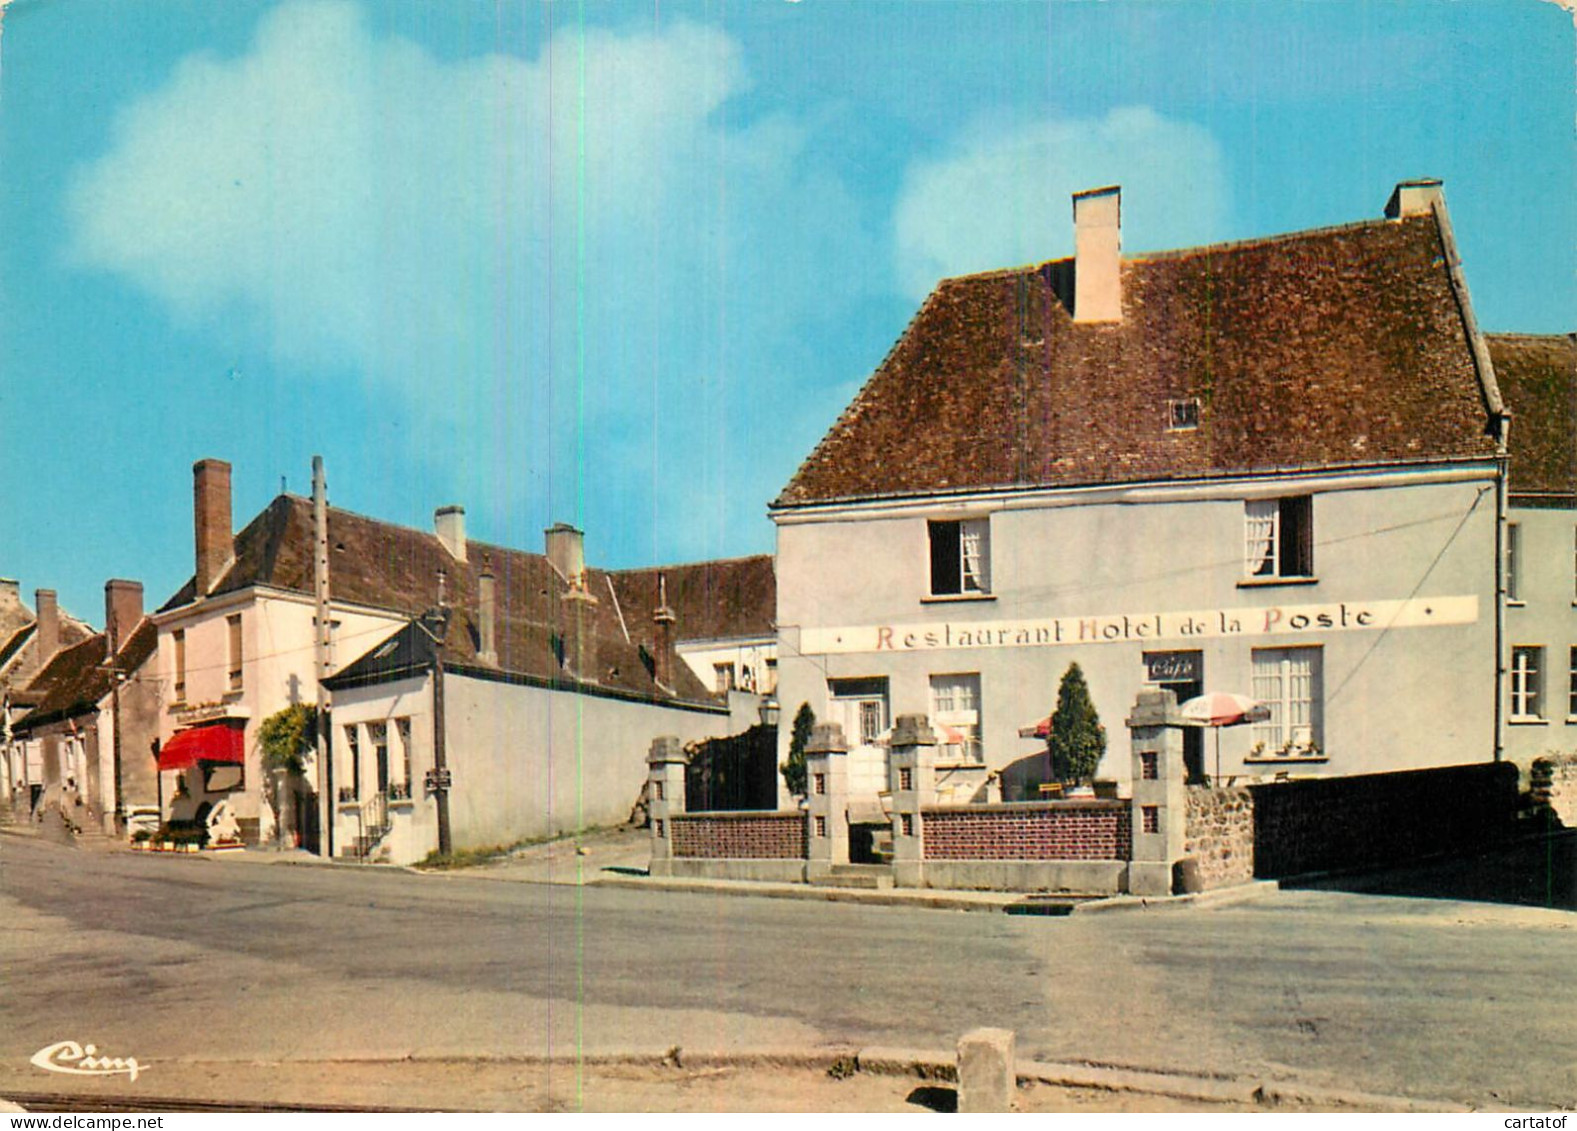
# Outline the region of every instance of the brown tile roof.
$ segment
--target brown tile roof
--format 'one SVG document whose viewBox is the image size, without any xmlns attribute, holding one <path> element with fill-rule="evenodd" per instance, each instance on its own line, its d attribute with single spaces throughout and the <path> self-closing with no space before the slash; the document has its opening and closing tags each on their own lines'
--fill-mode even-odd
<svg viewBox="0 0 1577 1131">
<path fill-rule="evenodd" d="M 644 642 L 651 642 L 653 625 L 649 613 L 659 604 L 659 578 L 664 579 L 667 604 L 675 615 L 675 638 L 680 641 L 762 637 L 775 635 L 776 594 L 775 567 L 771 554 L 650 568 L 615 571 L 610 575 L 622 604 L 649 611 L 638 623 L 628 623 L 631 635 Z"/>
<path fill-rule="evenodd" d="M 775 506 L 1024 486 L 1065 486 L 1401 461 L 1492 456 L 1486 405 L 1433 214 L 1123 260 L 1123 322 L 1075 325 L 1064 302 L 1072 260 L 946 280 L 931 294 L 889 355 L 783 491 Z M 1168 431 L 1168 401 L 1199 398 L 1200 426 L 1194 431 Z"/>
<path fill-rule="evenodd" d="M 106 638 L 101 632 L 59 652 L 34 678 L 28 688 L 35 708 L 15 725 L 22 732 L 95 709 L 111 689 L 111 675 L 105 663 Z M 157 643 L 157 627 L 145 617 L 127 640 L 116 657 L 115 668 L 128 675 L 138 670 L 154 653 Z"/>
<path fill-rule="evenodd" d="M 1577 335 L 1542 335 L 1492 334 L 1487 336 L 1498 383 L 1512 417 L 1509 435 L 1510 463 L 1510 489 L 1513 495 L 1577 496 Z"/>
<path fill-rule="evenodd" d="M 39 673 L 40 667 L 36 635 L 36 622 L 30 621 L 7 639 L 0 640 L 0 682 L 15 689 L 22 689 Z M 63 612 L 60 616 L 60 648 L 65 649 L 81 642 L 93 635 L 91 628 Z M 15 691 L 12 696 L 13 701 L 19 701 L 20 691 Z"/>
<path fill-rule="evenodd" d="M 544 556 L 469 540 L 466 563 L 455 562 L 435 535 L 329 507 L 328 519 L 333 599 L 415 617 L 437 605 L 437 572 L 445 571 L 445 600 L 453 611 L 445 647 L 445 664 L 489 668 L 479 660 L 478 595 L 483 562 L 490 563 L 496 582 L 498 669 L 550 681 L 565 678 L 554 643 L 568 586 Z M 311 593 L 311 500 L 282 494 L 235 537 L 235 562 L 214 589 L 215 596 L 259 585 Z M 640 594 L 620 592 L 618 610 L 608 594 L 608 572 L 589 568 L 586 585 L 597 601 L 592 620 L 597 643 L 597 684 L 633 694 L 710 702 L 713 696 L 682 663 L 675 666 L 676 686 L 671 693 L 658 687 L 641 653 L 636 627 L 650 622 L 654 609 Z M 190 580 L 160 611 L 182 607 L 193 599 L 194 584 Z M 621 609 L 632 638 L 627 640 L 618 616 Z"/>
</svg>

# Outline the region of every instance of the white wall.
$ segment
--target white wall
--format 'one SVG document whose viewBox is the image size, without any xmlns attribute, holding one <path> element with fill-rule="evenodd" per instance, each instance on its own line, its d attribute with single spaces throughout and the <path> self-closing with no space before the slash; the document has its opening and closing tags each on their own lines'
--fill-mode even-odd
<svg viewBox="0 0 1577 1131">
<path fill-rule="evenodd" d="M 769 661 L 776 660 L 777 644 L 775 637 L 759 640 L 690 641 L 678 644 L 675 651 L 707 689 L 717 691 L 715 665 L 721 663 L 733 664 L 738 688 L 771 695 L 776 685 L 776 669 Z M 754 684 L 747 682 L 745 673 L 750 672 Z"/>
<path fill-rule="evenodd" d="M 1577 513 L 1569 509 L 1540 509 L 1513 507 L 1508 518 L 1520 528 L 1519 603 L 1508 605 L 1506 623 L 1508 669 L 1513 647 L 1521 645 L 1542 646 L 1544 651 L 1542 722 L 1511 721 L 1510 717 L 1510 676 L 1507 680 L 1506 756 L 1526 770 L 1534 758 L 1549 751 L 1577 751 L 1577 717 L 1571 710 L 1571 649 L 1577 645 Z"/>
<path fill-rule="evenodd" d="M 446 761 L 454 778 L 449 807 L 454 850 L 504 845 L 627 820 L 647 778 L 646 757 L 653 737 L 676 734 L 685 742 L 731 733 L 728 713 L 606 698 L 474 678 L 450 672 L 445 677 Z M 335 698 L 335 784 L 348 783 L 350 759 L 343 734 L 346 725 L 362 726 L 361 765 L 363 797 L 373 790 L 375 770 L 364 724 L 403 716 L 412 719 L 412 805 L 392 807 L 387 859 L 397 864 L 418 861 L 437 847 L 437 804 L 420 786 L 432 762 L 431 678 L 427 676 L 337 692 Z M 337 803 L 336 853 L 356 835 L 355 805 Z M 391 722 L 391 760 L 395 756 Z"/>
<path fill-rule="evenodd" d="M 1253 489 L 1279 496 L 1308 493 L 1311 482 L 1168 487 L 983 500 L 979 506 L 849 507 L 803 523 L 794 512 L 778 513 L 781 740 L 786 754 L 790 720 L 802 700 L 827 719 L 829 678 L 887 676 L 892 715 L 929 712 L 929 675 L 977 671 L 981 677 L 982 736 L 987 764 L 997 769 L 1034 755 L 1044 767 L 1044 743 L 1016 733 L 1053 711 L 1059 679 L 1073 660 L 1083 667 L 1108 738 L 1108 753 L 1097 775 L 1126 781 L 1129 761 L 1124 718 L 1145 680 L 1144 651 L 1200 649 L 1206 689 L 1251 693 L 1253 648 L 1318 645 L 1323 656 L 1325 762 L 1292 766 L 1298 773 L 1339 774 L 1489 759 L 1493 749 L 1494 512 L 1492 482 L 1488 473 L 1470 482 L 1408 482 L 1370 478 L 1390 485 L 1356 489 L 1352 480 L 1322 480 L 1314 499 L 1315 583 L 1244 587 L 1244 496 Z M 1302 632 L 1296 638 L 1250 634 L 1094 643 L 1077 641 L 1077 618 L 1218 609 L 1251 629 L 1275 606 L 1358 604 L 1430 597 L 1476 597 L 1476 620 L 1451 626 Z M 927 518 L 977 517 L 990 514 L 992 600 L 929 601 Z M 1068 642 L 1043 646 L 873 650 L 839 651 L 827 643 L 829 628 L 891 626 L 896 640 L 948 625 L 995 632 L 1002 622 L 1069 617 Z M 1223 774 L 1269 773 L 1280 767 L 1248 764 L 1249 729 L 1221 733 Z M 1214 768 L 1214 736 L 1206 735 L 1206 765 Z"/>
<path fill-rule="evenodd" d="M 227 795 L 238 818 L 259 818 L 264 842 L 273 834 L 273 815 L 265 803 L 256 728 L 270 715 L 294 703 L 315 704 L 314 629 L 315 604 L 306 596 L 267 590 L 248 590 L 205 601 L 159 620 L 159 664 L 162 680 L 161 739 L 166 742 L 191 719 L 175 699 L 175 652 L 171 638 L 178 628 L 186 632 L 186 686 L 184 707 L 211 706 L 221 717 L 245 719 L 246 761 L 244 789 L 210 798 L 200 791 L 196 773 L 186 775 L 198 801 Z M 334 659 L 340 666 L 353 661 L 406 623 L 403 617 L 334 605 Z M 236 613 L 242 616 L 243 660 L 242 688 L 232 691 L 228 682 L 229 647 L 227 617 Z M 166 772 L 164 792 L 166 807 L 172 794 L 175 774 Z"/>
</svg>

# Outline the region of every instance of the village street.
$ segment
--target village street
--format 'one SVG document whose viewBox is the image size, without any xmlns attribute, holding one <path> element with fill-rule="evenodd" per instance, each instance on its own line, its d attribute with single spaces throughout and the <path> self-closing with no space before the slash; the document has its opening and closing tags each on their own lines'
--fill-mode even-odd
<svg viewBox="0 0 1577 1131">
<path fill-rule="evenodd" d="M 207 1065 L 222 1083 L 226 1064 L 297 1065 L 336 1058 L 565 1057 L 584 1052 L 800 1050 L 842 1044 L 949 1050 L 960 1033 L 983 1024 L 1015 1029 L 1021 1057 L 1236 1076 L 1253 1073 L 1375 1092 L 1508 1105 L 1555 1106 L 1577 1094 L 1577 916 L 1561 911 L 1330 892 L 1284 892 L 1241 905 L 1047 918 L 489 881 L 478 877 L 95 852 L 0 836 L 0 1092 L 62 1090 L 77 1082 L 32 1068 L 28 1058 L 50 1043 L 72 1040 L 149 1065 L 134 1085 L 120 1077 L 111 1090 L 158 1089 L 160 1061 Z M 411 1064 L 389 1063 L 382 1103 L 401 1104 Z"/>
</svg>

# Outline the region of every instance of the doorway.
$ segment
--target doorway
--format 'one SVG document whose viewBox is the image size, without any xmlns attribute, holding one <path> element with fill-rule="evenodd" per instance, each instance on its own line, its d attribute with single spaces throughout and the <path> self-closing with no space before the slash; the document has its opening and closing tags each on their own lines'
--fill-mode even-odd
<svg viewBox="0 0 1577 1131">
<path fill-rule="evenodd" d="M 1173 692 L 1179 705 L 1202 694 L 1204 685 L 1202 652 L 1195 650 L 1182 651 L 1147 652 L 1143 655 L 1146 671 L 1146 682 L 1153 686 Z M 1192 785 L 1204 784 L 1205 776 L 1203 728 L 1191 726 L 1183 729 L 1183 751 L 1186 783 Z"/>
</svg>

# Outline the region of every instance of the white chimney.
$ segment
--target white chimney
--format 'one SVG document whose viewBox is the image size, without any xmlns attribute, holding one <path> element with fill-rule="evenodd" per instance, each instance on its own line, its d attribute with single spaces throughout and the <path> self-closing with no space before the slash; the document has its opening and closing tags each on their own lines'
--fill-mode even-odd
<svg viewBox="0 0 1577 1131">
<path fill-rule="evenodd" d="M 1116 322 L 1122 320 L 1120 212 L 1120 187 L 1115 185 L 1073 194 L 1073 206 L 1075 229 L 1075 290 L 1073 314 L 1075 323 Z"/>
<path fill-rule="evenodd" d="M 1422 178 L 1399 182 L 1395 188 L 1385 208 L 1385 216 L 1389 219 L 1397 219 L 1410 216 L 1430 213 L 1434 204 L 1442 199 L 1442 180 L 1434 178 Z"/>
<path fill-rule="evenodd" d="M 454 561 L 463 562 L 467 561 L 467 543 L 465 527 L 465 511 L 462 505 L 450 505 L 438 508 L 435 512 L 435 534 L 446 551 Z"/>
<path fill-rule="evenodd" d="M 545 531 L 546 553 L 549 561 L 570 586 L 577 589 L 585 588 L 585 568 L 583 533 L 569 524 L 557 523 Z"/>
<path fill-rule="evenodd" d="M 496 639 L 497 606 L 496 601 L 496 584 L 490 561 L 485 555 L 483 568 L 478 580 L 478 660 L 485 664 L 496 666 L 498 662 Z"/>
</svg>

